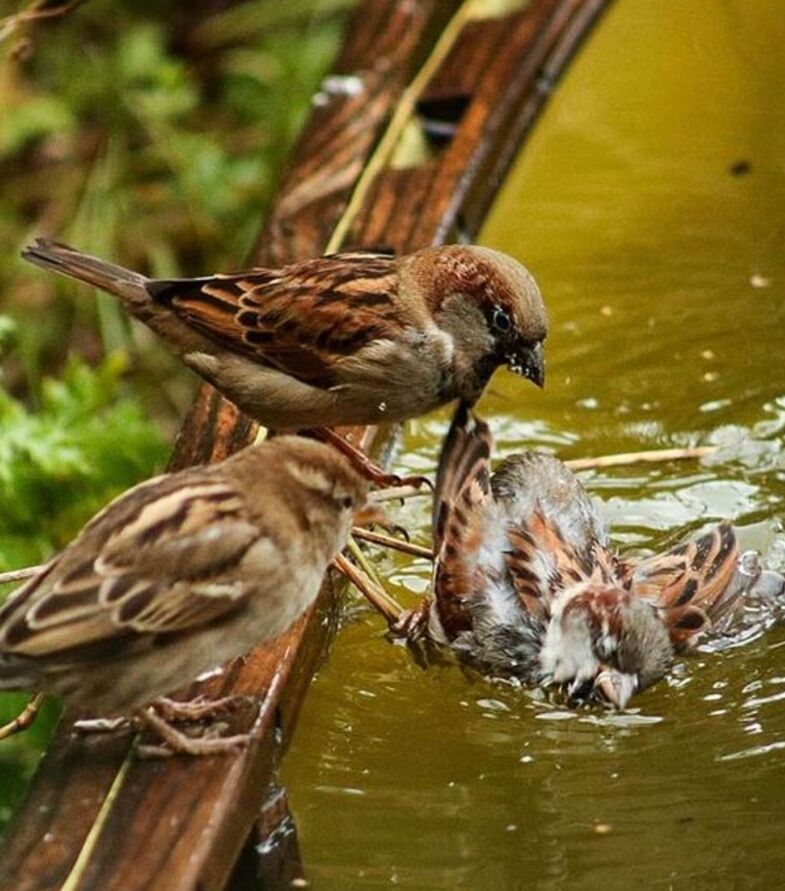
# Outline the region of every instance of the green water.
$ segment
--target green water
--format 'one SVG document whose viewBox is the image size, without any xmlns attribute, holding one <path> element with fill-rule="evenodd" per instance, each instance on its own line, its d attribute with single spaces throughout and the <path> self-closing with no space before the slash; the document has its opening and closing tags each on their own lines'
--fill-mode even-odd
<svg viewBox="0 0 785 891">
<path fill-rule="evenodd" d="M 483 243 L 508 251 L 526 262 L 540 281 L 552 315 L 547 388 L 542 394 L 506 373 L 498 375 L 480 409 L 491 421 L 500 454 L 533 444 L 569 457 L 690 444 L 720 444 L 714 461 L 628 468 L 584 475 L 621 545 L 653 548 L 726 515 L 742 526 L 744 545 L 775 549 L 774 562 L 784 562 L 780 522 L 785 498 L 785 461 L 780 446 L 785 424 L 782 329 L 785 318 L 785 8 L 780 0 L 618 0 L 572 67 L 510 177 L 481 236 Z M 745 646 L 693 657 L 636 701 L 631 714 L 557 710 L 522 690 L 467 676 L 451 665 L 419 670 L 404 649 L 384 640 L 380 619 L 354 600 L 328 660 L 311 690 L 283 770 L 297 822 L 307 875 L 315 888 L 348 891 L 392 886 L 415 889 L 740 889 L 785 887 L 785 629 L 776 629 Z M 444 413 L 408 425 L 400 464 L 407 470 L 432 470 L 448 416 Z M 427 566 L 383 555 L 378 564 L 407 604 L 428 587 Z M 400 515 L 425 537 L 427 505 L 410 503 Z"/>
</svg>

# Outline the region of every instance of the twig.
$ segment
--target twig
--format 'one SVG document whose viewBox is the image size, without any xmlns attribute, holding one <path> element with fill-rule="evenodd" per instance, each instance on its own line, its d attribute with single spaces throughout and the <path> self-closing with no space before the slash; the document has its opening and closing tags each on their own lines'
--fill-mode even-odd
<svg viewBox="0 0 785 891">
<path fill-rule="evenodd" d="M 370 563 L 354 538 L 350 536 L 347 542 L 347 549 L 350 553 L 360 568 L 371 580 L 378 589 L 384 590 L 384 583 L 372 563 Z"/>
<path fill-rule="evenodd" d="M 341 554 L 334 558 L 334 565 L 366 598 L 386 619 L 390 625 L 394 624 L 404 612 L 402 608 L 392 597 L 374 583 L 368 575 Z"/>
<path fill-rule="evenodd" d="M 55 7 L 44 7 L 45 0 L 37 0 L 27 9 L 0 19 L 0 42 L 6 40 L 23 25 L 34 21 L 59 17 L 65 15 L 86 0 L 71 0 Z"/>
<path fill-rule="evenodd" d="M 582 470 L 629 465 L 637 463 L 652 463 L 667 462 L 676 460 L 697 459 L 713 454 L 717 451 L 717 447 L 706 446 L 701 447 L 664 449 L 615 454 L 591 458 L 575 459 L 564 462 L 571 470 Z"/>
<path fill-rule="evenodd" d="M 370 492 L 367 499 L 369 503 L 376 503 L 395 500 L 403 500 L 410 497 L 421 496 L 429 496 L 433 493 L 428 489 L 423 487 L 407 486 L 386 487 L 380 490 L 374 490 Z"/>
<path fill-rule="evenodd" d="M 41 564 L 0 573 L 0 585 L 13 582 L 22 581 L 27 579 L 35 575 L 45 568 L 45 564 Z"/>
<path fill-rule="evenodd" d="M 409 554 L 413 556 L 425 558 L 431 560 L 434 558 L 433 551 L 429 548 L 411 543 L 391 536 L 358 527 L 354 527 L 352 531 L 353 538 L 363 540 Z"/>
<path fill-rule="evenodd" d="M 11 736 L 28 729 L 35 721 L 46 694 L 38 691 L 19 714 L 11 721 L 4 725 L 0 726 L 0 740 L 3 740 Z"/>
<path fill-rule="evenodd" d="M 678 460 L 699 459 L 716 453 L 718 447 L 712 446 L 664 449 L 614 454 L 589 458 L 572 459 L 564 462 L 567 467 L 574 471 L 630 465 L 637 463 L 657 463 Z M 376 503 L 413 497 L 431 495 L 429 491 L 410 486 L 401 486 L 372 491 L 368 497 L 368 501 Z"/>
</svg>

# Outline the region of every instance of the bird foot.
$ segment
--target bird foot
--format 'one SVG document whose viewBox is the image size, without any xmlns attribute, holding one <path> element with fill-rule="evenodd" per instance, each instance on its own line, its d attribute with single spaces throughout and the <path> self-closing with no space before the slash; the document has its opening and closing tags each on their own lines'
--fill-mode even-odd
<svg viewBox="0 0 785 891">
<path fill-rule="evenodd" d="M 175 728 L 157 712 L 155 704 L 144 709 L 137 711 L 135 717 L 138 724 L 151 730 L 159 737 L 163 744 L 155 744 L 141 743 L 137 745 L 137 754 L 143 758 L 162 758 L 182 754 L 199 757 L 224 754 L 236 754 L 249 745 L 252 734 L 246 733 L 229 736 L 220 736 L 221 727 L 214 725 L 208 728 L 199 736 L 191 736 Z"/>
<path fill-rule="evenodd" d="M 243 696 L 229 696 L 211 700 L 201 695 L 192 700 L 186 701 L 173 700 L 167 697 L 159 697 L 151 703 L 152 708 L 166 721 L 170 723 L 181 722 L 196 722 L 233 712 L 250 703 L 249 697 Z"/>
<path fill-rule="evenodd" d="M 0 725 L 0 741 L 28 729 L 35 721 L 37 717 L 41 706 L 45 697 L 44 693 L 39 692 L 35 694 L 16 718 L 4 725 Z"/>
<path fill-rule="evenodd" d="M 390 624 L 390 632 L 405 639 L 410 642 L 416 642 L 426 637 L 430 610 L 430 602 L 424 598 L 416 607 L 403 611 L 395 622 Z"/>
</svg>

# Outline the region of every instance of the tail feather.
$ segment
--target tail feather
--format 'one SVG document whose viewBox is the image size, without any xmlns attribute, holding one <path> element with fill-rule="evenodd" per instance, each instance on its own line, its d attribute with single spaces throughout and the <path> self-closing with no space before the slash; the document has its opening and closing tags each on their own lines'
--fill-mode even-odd
<svg viewBox="0 0 785 891">
<path fill-rule="evenodd" d="M 146 287 L 150 280 L 140 274 L 81 252 L 64 244 L 49 239 L 39 238 L 22 251 L 22 256 L 31 263 L 70 278 L 76 279 L 118 296 L 132 307 L 146 304 L 151 301 Z"/>
</svg>

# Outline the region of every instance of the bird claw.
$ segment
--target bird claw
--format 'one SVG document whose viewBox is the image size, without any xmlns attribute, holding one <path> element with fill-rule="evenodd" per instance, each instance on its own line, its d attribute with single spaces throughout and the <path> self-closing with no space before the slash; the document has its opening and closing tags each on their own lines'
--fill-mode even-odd
<svg viewBox="0 0 785 891">
<path fill-rule="evenodd" d="M 168 722 L 197 722 L 220 715 L 224 715 L 240 709 L 251 701 L 248 696 L 229 696 L 211 700 L 201 695 L 192 700 L 186 701 L 173 700 L 167 697 L 160 697 L 150 704 L 162 718 Z"/>
<path fill-rule="evenodd" d="M 409 543 L 411 539 L 408 531 L 404 526 L 392 522 L 381 507 L 376 504 L 367 504 L 356 512 L 353 519 L 354 527 L 371 531 L 379 528 L 391 536 L 399 535 L 405 542 Z"/>
<path fill-rule="evenodd" d="M 402 477 L 392 474 L 387 474 L 386 476 L 390 481 L 384 486 L 389 488 L 396 487 L 411 487 L 417 489 L 424 487 L 428 489 L 433 493 L 435 490 L 435 484 L 427 477 L 419 475 L 414 475 Z"/>
<path fill-rule="evenodd" d="M 141 758 L 161 758 L 181 754 L 200 757 L 223 754 L 236 754 L 249 745 L 252 738 L 250 732 L 228 736 L 215 735 L 222 729 L 214 726 L 209 727 L 198 736 L 190 736 L 174 727 L 158 713 L 155 704 L 137 712 L 135 716 L 136 722 L 143 728 L 149 729 L 162 740 L 163 745 L 139 743 L 136 750 Z M 242 699 L 245 697 L 227 697 L 226 699 Z"/>
<path fill-rule="evenodd" d="M 424 598 L 416 607 L 403 611 L 396 621 L 390 624 L 390 630 L 392 634 L 406 639 L 411 642 L 416 642 L 426 636 L 430 609 L 430 603 Z"/>
</svg>

